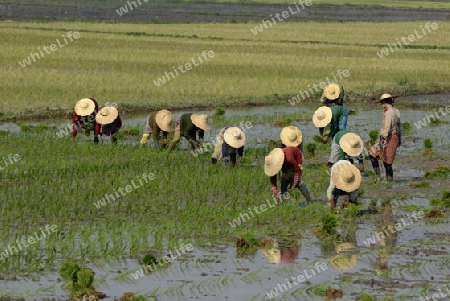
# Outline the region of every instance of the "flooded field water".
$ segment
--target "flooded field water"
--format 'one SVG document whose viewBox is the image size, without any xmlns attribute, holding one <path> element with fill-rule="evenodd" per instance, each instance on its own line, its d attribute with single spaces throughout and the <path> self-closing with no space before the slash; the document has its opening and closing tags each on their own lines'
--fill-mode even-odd
<svg viewBox="0 0 450 301">
<path fill-rule="evenodd" d="M 436 111 L 411 109 L 404 106 L 401 110 L 402 121 L 411 123 L 411 131 L 405 135 L 403 144 L 398 152 L 398 161 L 394 163 L 396 180 L 392 188 L 385 188 L 381 191 L 370 191 L 361 198 L 366 206 L 376 196 L 382 195 L 391 199 L 392 208 L 376 204 L 380 213 L 357 218 L 356 223 L 339 227 L 340 240 L 332 243 L 323 244 L 309 228 L 288 238 L 270 237 L 279 243 L 280 262 L 274 262 L 273 258 L 261 249 L 249 254 L 241 254 L 234 240 L 215 244 L 192 243 L 193 248 L 172 261 L 169 268 L 139 274 L 140 266 L 131 258 L 116 262 L 92 263 L 88 264 L 95 272 L 95 288 L 107 294 L 106 300 L 118 299 L 126 292 L 154 295 L 150 300 L 268 300 L 271 293 L 274 300 L 355 300 L 364 292 L 377 297 L 393 296 L 390 300 L 420 300 L 441 290 L 440 300 L 450 300 L 450 294 L 445 289 L 450 281 L 450 226 L 448 217 L 432 220 L 422 217 L 415 219 L 405 207 L 415 205 L 420 209 L 429 206 L 430 196 L 409 188 L 408 183 L 423 176 L 428 163 L 420 159 L 423 138 L 429 138 L 433 141 L 435 152 L 444 158 L 442 163 L 449 167 L 450 145 L 449 123 L 431 127 L 428 123 L 419 129 L 414 125 Z M 271 139 L 277 140 L 280 129 L 271 122 L 259 122 L 267 115 L 274 116 L 295 113 L 304 116 L 314 111 L 314 107 L 309 105 L 289 107 L 262 107 L 226 110 L 225 118 L 233 118 L 232 123 L 238 125 L 252 117 L 252 128 L 248 135 L 247 147 L 257 147 Z M 0 294 L 30 300 L 52 299 L 63 300 L 68 298 L 57 273 L 45 273 L 12 279 L 0 279 Z M 368 131 L 380 128 L 382 113 L 381 106 L 357 105 L 346 104 L 348 108 L 357 114 L 349 116 L 348 129 L 361 135 L 364 141 L 369 140 Z M 292 122 L 302 130 L 305 141 L 311 143 L 313 135 L 318 133 L 309 119 L 301 118 Z M 124 128 L 132 126 L 141 128 L 147 114 L 136 116 L 123 116 Z M 343 291 L 343 297 L 337 293 L 330 297 L 320 296 L 317 292 L 329 287 L 338 287 Z M 396 226 L 401 229 L 378 240 L 380 227 L 389 225 Z M 431 181 L 431 185 L 437 190 L 450 187 L 448 178 Z M 20 127 L 14 124 L 1 124 L 0 129 L 17 133 Z M 48 124 L 61 128 L 67 125 L 68 119 Z M 140 137 L 127 138 L 126 143 L 137 144 Z M 205 138 L 213 138 L 220 128 L 214 128 Z M 450 104 L 450 98 L 446 98 L 442 103 L 443 109 Z M 397 199 L 397 189 L 407 194 Z M 174 111 L 175 118 L 185 112 Z M 449 115 L 441 117 L 443 121 L 449 121 Z M 366 168 L 370 169 L 370 162 L 366 160 Z M 426 295 L 421 292 L 428 287 Z M 212 110 L 204 112 L 212 115 Z"/>
</svg>

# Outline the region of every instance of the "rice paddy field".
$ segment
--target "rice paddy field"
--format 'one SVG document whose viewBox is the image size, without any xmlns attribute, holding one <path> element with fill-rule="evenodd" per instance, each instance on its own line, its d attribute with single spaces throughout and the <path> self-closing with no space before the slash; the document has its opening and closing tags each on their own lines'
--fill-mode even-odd
<svg viewBox="0 0 450 301">
<path fill-rule="evenodd" d="M 140 111 L 144 108 L 214 107 L 219 105 L 286 104 L 301 91 L 308 91 L 311 100 L 319 94 L 318 84 L 337 78 L 355 100 L 370 99 L 388 90 L 399 95 L 448 91 L 449 49 L 449 22 L 437 22 L 438 29 L 433 30 L 415 43 L 393 52 L 381 60 L 378 54 L 382 49 L 417 30 L 421 31 L 426 22 L 373 23 L 369 22 L 327 23 L 281 23 L 254 36 L 250 29 L 259 24 L 117 24 L 62 22 L 43 23 L 3 22 L 0 26 L 3 42 L 1 46 L 2 79 L 0 110 L 9 118 L 18 114 L 44 117 L 50 114 L 64 114 L 71 110 L 74 102 L 84 95 L 95 97 L 100 103 L 111 102 L 121 103 L 124 110 Z M 67 33 L 79 32 L 79 38 L 70 42 Z M 34 62 L 29 56 L 40 51 L 44 54 Z M 56 51 L 46 54 L 44 48 L 54 44 Z M 190 62 L 192 70 L 176 69 Z M 27 58 L 31 64 L 24 63 Z"/>
<path fill-rule="evenodd" d="M 254 29 L 293 3 L 284 1 L 150 1 L 121 17 L 114 11 L 127 3 L 120 1 L 0 1 L 0 209 L 0 300 L 358 300 L 363 301 L 446 300 L 450 297 L 449 224 L 450 193 L 449 78 L 450 25 L 448 18 L 450 4 L 446 1 L 356 1 L 313 0 L 312 10 L 323 11 L 321 15 L 304 11 L 288 21 Z M 368 150 L 381 125 L 382 107 L 372 102 L 385 92 L 400 95 L 395 105 L 401 112 L 405 137 L 394 162 L 394 183 L 377 183 L 367 155 L 358 206 L 345 203 L 336 213 L 325 205 L 329 174 L 326 164 L 331 145 L 316 142 L 317 130 L 310 121 L 322 91 L 313 89 L 328 80 L 341 82 L 346 92 L 345 106 L 350 110 L 348 128 L 362 137 Z M 282 204 L 275 204 L 263 167 L 264 157 L 276 146 L 282 126 L 296 125 L 304 134 L 304 181 L 315 203 L 307 206 L 299 190 L 285 196 Z M 205 147 L 191 153 L 184 139 L 170 155 L 150 142 L 146 147 L 138 146 L 144 121 L 151 110 L 169 108 L 177 119 L 184 112 L 201 112 L 211 116 L 212 130 L 205 133 Z M 84 97 L 95 97 L 101 106 L 113 103 L 117 105 L 124 123 L 115 146 L 106 137 L 103 145 L 93 145 L 93 137 L 81 133 L 73 140 L 68 132 L 75 102 Z M 220 129 L 228 124 L 242 127 L 247 138 L 243 162 L 236 166 L 211 165 L 211 144 Z M 374 19 L 363 20 L 357 14 L 371 15 Z M 413 20 L 401 20 L 404 13 Z M 301 101 L 299 94 L 309 92 Z"/>
</svg>

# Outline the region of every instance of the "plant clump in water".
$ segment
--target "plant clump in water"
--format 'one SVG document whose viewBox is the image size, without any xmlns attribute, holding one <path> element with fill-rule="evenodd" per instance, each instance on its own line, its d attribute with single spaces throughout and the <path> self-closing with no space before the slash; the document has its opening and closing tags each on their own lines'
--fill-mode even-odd
<svg viewBox="0 0 450 301">
<path fill-rule="evenodd" d="M 256 238 L 250 235 L 245 235 L 242 237 L 237 238 L 236 242 L 237 254 L 240 256 L 255 254 L 257 252 L 258 248 L 260 245 L 260 241 Z"/>
<path fill-rule="evenodd" d="M 94 301 L 107 296 L 104 293 L 95 291 L 94 287 L 92 286 L 94 279 L 94 273 L 92 269 L 80 267 L 78 264 L 70 262 L 65 262 L 61 267 L 59 271 L 63 279 L 73 282 L 67 287 L 71 292 L 71 298 L 77 300 L 82 299 Z"/>
<path fill-rule="evenodd" d="M 143 296 L 135 296 L 133 292 L 125 292 L 121 298 L 120 297 L 119 301 L 147 301 L 147 299 Z"/>
<path fill-rule="evenodd" d="M 432 143 L 431 139 L 427 138 L 423 140 L 424 154 L 424 155 L 428 155 L 433 153 L 433 141 Z"/>
<path fill-rule="evenodd" d="M 447 178 L 450 173 L 450 168 L 449 168 L 445 166 L 438 166 L 434 171 L 428 172 L 425 173 L 425 177 L 431 177 L 429 178 L 438 177 Z"/>
</svg>

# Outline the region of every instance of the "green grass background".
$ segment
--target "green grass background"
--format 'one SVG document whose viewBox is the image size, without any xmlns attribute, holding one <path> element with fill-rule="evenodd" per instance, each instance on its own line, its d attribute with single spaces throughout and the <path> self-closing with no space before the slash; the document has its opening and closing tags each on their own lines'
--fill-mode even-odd
<svg viewBox="0 0 450 301">
<path fill-rule="evenodd" d="M 375 97 L 385 91 L 401 94 L 407 94 L 448 91 L 450 86 L 448 82 L 450 35 L 450 23 L 438 21 L 439 28 L 410 44 L 411 48 L 398 50 L 381 60 L 376 53 L 388 44 L 421 30 L 426 22 L 411 22 L 279 23 L 256 36 L 249 30 L 260 23 L 236 24 L 116 24 L 80 22 L 0 22 L 0 35 L 4 43 L 0 44 L 1 62 L 0 111 L 7 112 L 32 111 L 38 108 L 60 108 L 71 111 L 76 100 L 86 97 L 96 97 L 100 104 L 111 102 L 152 108 L 230 105 L 277 102 L 288 105 L 287 100 L 297 93 L 332 76 L 339 69 L 348 69 L 351 75 L 341 81 L 348 93 L 361 97 Z M 180 64 L 184 64 L 197 57 L 204 50 L 214 50 L 215 57 L 159 87 L 152 82 Z M 23 68 L 17 63 L 44 46 L 50 46 L 69 31 L 80 31 L 80 38 Z"/>
</svg>

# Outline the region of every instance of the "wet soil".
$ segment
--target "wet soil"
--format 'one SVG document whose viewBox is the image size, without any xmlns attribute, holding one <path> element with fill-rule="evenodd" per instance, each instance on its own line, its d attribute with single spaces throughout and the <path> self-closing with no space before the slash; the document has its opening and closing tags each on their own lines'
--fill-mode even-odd
<svg viewBox="0 0 450 301">
<path fill-rule="evenodd" d="M 276 12 L 282 12 L 288 9 L 289 5 L 246 3 L 229 4 L 225 3 L 184 3 L 144 2 L 121 16 L 115 11 L 128 3 L 127 1 L 119 0 L 112 0 L 104 3 L 84 0 L 80 1 L 69 0 L 61 1 L 53 0 L 21 1 L 17 4 L 2 0 L 0 4 L 0 20 L 27 20 L 38 19 L 50 21 L 55 20 L 91 20 L 117 22 L 159 22 L 163 23 L 188 22 L 244 22 L 255 21 L 259 22 Z M 376 21 L 405 21 L 428 20 L 449 20 L 450 10 L 445 9 L 409 8 L 348 5 L 342 5 L 315 5 L 307 6 L 298 13 L 292 15 L 284 21 L 289 22 L 325 21 L 361 21 L 365 20 Z"/>
<path fill-rule="evenodd" d="M 429 288 L 426 295 L 430 296 L 447 283 L 450 272 L 449 209 L 430 207 L 430 199 L 442 197 L 442 191 L 449 189 L 449 178 L 427 178 L 425 174 L 441 166 L 449 166 L 450 148 L 449 124 L 416 128 L 413 124 L 434 111 L 401 108 L 402 122 L 410 122 L 413 128 L 404 135 L 404 141 L 398 152 L 394 165 L 394 182 L 390 184 L 383 181 L 377 185 L 373 184 L 374 176 L 363 177 L 364 193 L 360 200 L 365 211 L 373 201 L 379 213 L 357 217 L 353 228 L 347 225 L 339 225 L 340 241 L 323 243 L 314 233 L 314 229 L 307 229 L 294 235 L 298 248 L 290 251 L 285 247 L 291 245 L 276 236 L 271 238 L 279 242 L 282 262 L 273 263 L 262 248 L 241 240 L 211 244 L 195 244 L 194 250 L 182 258 L 173 261 L 168 267 L 135 279 L 131 276 L 121 277 L 124 273 L 141 269 L 136 259 L 130 258 L 118 263 L 111 263 L 99 266 L 92 264 L 97 279 L 103 279 L 95 284 L 95 288 L 107 294 L 106 301 L 121 297 L 125 292 L 154 295 L 150 300 L 266 300 L 269 292 L 277 287 L 287 288 L 273 300 L 357 300 L 363 291 L 378 298 L 392 296 L 392 300 L 419 300 L 423 290 Z M 14 279 L 5 279 L 0 282 L 0 294 L 23 297 L 27 301 L 46 297 L 61 300 L 67 299 L 67 294 L 58 281 L 58 274 L 49 272 L 45 274 L 31 276 L 21 275 Z M 361 134 L 363 140 L 368 140 L 368 131 L 379 128 L 383 112 L 368 105 L 347 103 L 347 107 L 357 113 L 349 117 L 348 129 Z M 280 116 L 292 112 L 292 107 L 262 107 L 226 110 L 225 117 L 234 119 L 237 126 L 251 116 Z M 251 132 L 259 138 L 248 147 L 257 147 L 277 138 L 280 128 L 274 126 L 273 122 L 255 122 Z M 397 223 L 409 223 L 402 230 L 368 246 L 368 240 L 386 227 Z M 292 120 L 303 132 L 307 144 L 317 131 L 307 119 Z M 286 279 L 312 273 L 316 263 L 326 263 L 327 269 L 312 276 L 301 283 L 287 282 Z M 419 155 L 423 152 L 422 142 L 427 136 L 434 141 L 434 154 L 424 157 Z M 423 218 L 416 220 L 409 219 L 412 213 L 408 207 L 415 206 L 420 210 L 432 209 Z M 142 125 L 146 115 L 123 118 L 125 125 Z M 306 164 L 325 164 L 328 154 L 320 153 L 317 158 L 306 157 Z M 294 108 L 302 116 L 313 109 L 312 105 Z M 339 247 L 342 240 L 355 246 L 349 251 L 343 251 Z M 411 187 L 410 182 L 429 182 L 427 187 Z M 129 143 L 138 143 L 139 136 L 129 136 Z M 52 124 L 59 128 L 70 120 L 62 120 Z M 219 129 L 214 129 L 205 138 L 213 138 Z M 3 124 L 1 129 L 18 126 L 13 124 Z M 381 204 L 387 201 L 392 204 L 389 210 Z M 365 160 L 366 171 L 371 171 L 370 162 Z M 173 113 L 177 117 L 186 111 L 178 111 Z M 93 137 L 78 137 L 90 141 Z"/>
</svg>

